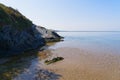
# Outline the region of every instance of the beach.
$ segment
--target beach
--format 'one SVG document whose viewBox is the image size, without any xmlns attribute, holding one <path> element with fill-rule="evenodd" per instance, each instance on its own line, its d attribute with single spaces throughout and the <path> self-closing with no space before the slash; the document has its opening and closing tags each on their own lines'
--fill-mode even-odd
<svg viewBox="0 0 120 80">
<path fill-rule="evenodd" d="M 57 73 L 57 74 L 61 74 L 60 80 L 120 80 L 120 69 L 119 71 L 120 67 L 120 55 L 104 54 L 97 54 L 89 52 L 84 51 L 79 49 L 69 48 L 61 48 L 57 49 L 54 53 L 56 53 L 57 56 L 61 56 L 65 58 L 64 60 L 57 63 L 45 66 L 47 68 L 45 69 L 51 70 Z"/>
<path fill-rule="evenodd" d="M 93 32 L 84 32 L 79 33 L 75 32 L 76 33 L 71 33 L 67 32 L 69 33 L 60 33 L 66 35 L 67 39 L 63 42 L 59 43 L 52 47 L 55 50 L 52 50 L 52 52 L 54 55 L 55 56 L 61 56 L 65 58 L 64 60 L 57 63 L 45 66 L 46 68 L 46 69 L 55 71 L 57 74 L 61 74 L 60 80 L 120 80 L 120 51 L 118 48 L 120 43 L 119 42 L 119 33 L 114 33 L 97 32 L 99 33 Z M 54 47 L 56 46 L 57 48 Z M 69 34 L 69 38 L 68 36 Z M 59 45 L 60 44 L 62 45 Z"/>
<path fill-rule="evenodd" d="M 58 33 L 65 37 L 64 40 L 65 41 L 51 43 L 47 43 L 47 45 L 44 50 L 36 52 L 33 52 L 28 55 L 17 56 L 12 58 L 8 59 L 6 63 L 2 64 L 0 64 L 0 69 L 1 75 L 0 77 L 4 79 L 19 80 L 120 80 L 120 52 L 119 48 L 120 42 L 119 43 L 120 37 L 120 33 L 118 32 L 114 32 L 110 33 L 106 32 L 102 33 L 98 32 L 62 32 Z M 65 59 L 48 65 L 43 62 L 46 60 L 50 60 L 54 58 L 57 57 L 62 57 Z"/>
<path fill-rule="evenodd" d="M 120 80 L 120 0 L 23 0 L 16 0 L 16 2 L 13 0 L 1 0 L 0 3 L 0 80 Z"/>
</svg>

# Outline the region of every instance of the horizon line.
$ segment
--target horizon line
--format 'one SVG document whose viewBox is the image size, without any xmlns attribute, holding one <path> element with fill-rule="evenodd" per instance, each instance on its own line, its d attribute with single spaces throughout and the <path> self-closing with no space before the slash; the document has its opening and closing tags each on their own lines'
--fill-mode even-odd
<svg viewBox="0 0 120 80">
<path fill-rule="evenodd" d="M 96 30 L 92 31 L 73 31 L 61 30 L 54 30 L 57 32 L 120 32 L 120 31 L 96 31 L 98 30 L 94 31 Z"/>
</svg>

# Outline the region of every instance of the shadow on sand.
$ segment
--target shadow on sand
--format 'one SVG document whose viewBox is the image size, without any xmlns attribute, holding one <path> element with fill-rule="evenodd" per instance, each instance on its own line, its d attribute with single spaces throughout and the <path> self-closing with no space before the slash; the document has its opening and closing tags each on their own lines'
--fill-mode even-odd
<svg viewBox="0 0 120 80">
<path fill-rule="evenodd" d="M 38 54 L 43 55 L 39 53 L 43 51 L 38 52 L 40 51 L 31 51 L 29 52 L 24 53 L 26 54 L 18 55 L 14 56 L 3 59 L 2 60 L 6 62 L 0 64 L 0 80 L 57 80 L 62 76 L 60 75 L 55 73 L 55 72 L 48 70 L 36 67 L 35 63 L 36 64 L 40 62 L 41 62 L 42 58 L 42 56 L 38 56 L 40 55 Z M 50 51 L 49 51 L 46 53 L 50 55 L 48 55 L 44 58 L 42 59 L 44 59 L 52 55 L 52 52 Z M 45 55 L 47 54 L 43 52 Z"/>
</svg>

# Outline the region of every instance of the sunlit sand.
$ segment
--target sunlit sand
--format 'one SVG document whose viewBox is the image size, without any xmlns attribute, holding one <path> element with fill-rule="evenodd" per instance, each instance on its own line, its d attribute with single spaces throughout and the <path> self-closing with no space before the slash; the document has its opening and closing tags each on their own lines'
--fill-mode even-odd
<svg viewBox="0 0 120 80">
<path fill-rule="evenodd" d="M 100 53 L 98 54 L 89 52 L 74 48 L 59 48 L 54 51 L 53 52 L 55 56 L 61 56 L 65 58 L 64 60 L 50 65 L 44 66 L 46 69 L 51 70 L 57 73 L 57 74 L 61 74 L 60 80 L 120 80 L 120 75 L 119 77 L 120 73 L 120 55 L 114 54 L 114 55 L 111 53 L 106 54 L 102 53 Z"/>
</svg>

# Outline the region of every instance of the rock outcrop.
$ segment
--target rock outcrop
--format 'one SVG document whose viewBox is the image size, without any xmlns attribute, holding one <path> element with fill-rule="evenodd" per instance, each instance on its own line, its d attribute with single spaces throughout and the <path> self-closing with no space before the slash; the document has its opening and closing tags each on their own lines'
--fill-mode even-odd
<svg viewBox="0 0 120 80">
<path fill-rule="evenodd" d="M 46 42 L 54 42 L 59 41 L 64 37 L 62 37 L 55 32 L 54 30 L 50 30 L 40 26 L 37 26 L 36 29 L 41 33 L 43 38 L 44 38 Z"/>
<path fill-rule="evenodd" d="M 24 16 L 18 11 L 13 9 L 14 8 L 8 7 L 4 6 L 6 5 L 0 4 L 0 55 L 3 54 L 3 55 L 7 55 L 11 53 L 18 53 L 29 50 L 44 46 L 46 43 L 47 42 L 51 40 L 51 41 L 53 40 L 54 41 L 61 38 L 58 34 L 53 31 L 48 30 L 42 27 L 39 27 L 35 25 L 28 19 Z"/>
</svg>

